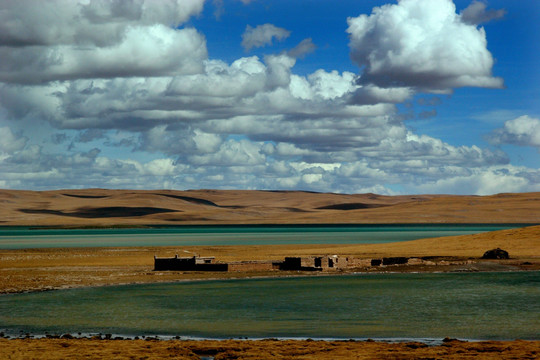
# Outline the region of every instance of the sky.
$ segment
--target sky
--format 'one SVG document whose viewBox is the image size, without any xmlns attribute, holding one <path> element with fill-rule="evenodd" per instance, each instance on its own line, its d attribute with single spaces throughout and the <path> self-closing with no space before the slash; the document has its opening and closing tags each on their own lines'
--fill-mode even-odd
<svg viewBox="0 0 540 360">
<path fill-rule="evenodd" d="M 382 0 L 207 0 L 1 0 L 0 5 L 0 188 L 42 190 L 67 188 L 300 190 L 320 192 L 398 194 L 485 194 L 540 191 L 540 41 L 540 1 Z"/>
</svg>

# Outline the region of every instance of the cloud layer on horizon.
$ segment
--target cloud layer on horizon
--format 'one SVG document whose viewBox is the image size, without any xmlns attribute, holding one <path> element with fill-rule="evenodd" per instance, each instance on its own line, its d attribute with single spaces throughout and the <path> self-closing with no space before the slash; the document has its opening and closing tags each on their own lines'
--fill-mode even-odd
<svg viewBox="0 0 540 360">
<path fill-rule="evenodd" d="M 408 192 L 484 193 L 539 190 L 540 170 L 511 166 L 505 152 L 472 146 L 458 146 L 409 130 L 396 106 L 419 93 L 451 93 L 454 88 L 465 86 L 500 88 L 503 80 L 492 75 L 493 58 L 487 47 L 485 31 L 470 22 L 487 9 L 483 8 L 465 18 L 449 0 L 408 0 L 374 9 L 372 14 L 348 18 L 351 56 L 361 69 L 358 73 L 323 68 L 303 76 L 294 73 L 295 62 L 316 48 L 309 37 L 292 49 L 260 57 L 247 55 L 230 62 L 209 58 L 205 36 L 195 28 L 181 26 L 203 10 L 204 1 L 171 0 L 158 6 L 153 1 L 49 1 L 40 10 L 34 1 L 5 1 L 0 17 L 0 165 L 0 187 L 42 189 L 63 187 L 300 189 L 317 191 L 394 193 L 394 185 Z M 247 50 L 288 37 L 288 30 L 269 24 L 247 29 L 241 45 Z M 519 137 L 520 125 L 506 127 L 492 134 L 493 142 L 537 146 L 535 140 Z M 37 141 L 33 128 L 50 134 L 48 143 Z M 535 127 L 533 118 L 525 121 Z"/>
</svg>

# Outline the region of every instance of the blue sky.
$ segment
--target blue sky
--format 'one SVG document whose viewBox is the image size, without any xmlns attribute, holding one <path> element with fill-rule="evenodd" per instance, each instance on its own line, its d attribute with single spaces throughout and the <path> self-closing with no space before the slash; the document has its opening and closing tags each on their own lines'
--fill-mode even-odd
<svg viewBox="0 0 540 360">
<path fill-rule="evenodd" d="M 356 1 L 171 0 L 165 1 L 29 1 L 1 3 L 0 9 L 0 188 L 39 190 L 61 188 L 279 189 L 353 193 L 370 192 L 386 194 L 419 193 L 490 194 L 504 192 L 540 191 L 540 90 L 538 33 L 540 16 L 539 1 L 456 1 L 444 0 Z"/>
</svg>

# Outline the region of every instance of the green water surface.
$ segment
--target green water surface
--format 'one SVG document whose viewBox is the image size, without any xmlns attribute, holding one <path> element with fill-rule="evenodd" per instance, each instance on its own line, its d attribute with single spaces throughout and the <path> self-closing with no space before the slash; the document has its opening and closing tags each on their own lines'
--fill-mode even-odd
<svg viewBox="0 0 540 360">
<path fill-rule="evenodd" d="M 352 244 L 381 243 L 412 240 L 424 238 L 471 234 L 525 226 L 518 224 L 508 224 L 432 225 L 345 225 L 249 226 L 189 226 L 173 227 L 98 229 L 37 229 L 18 227 L 0 227 L 0 249 L 42 248 L 49 247 L 107 247 L 130 246 L 182 246 L 205 245 L 257 245 L 280 244 Z"/>
<path fill-rule="evenodd" d="M 0 330 L 15 333 L 108 333 L 128 335 L 165 335 L 213 338 L 246 337 L 277 337 L 421 339 L 451 337 L 467 339 L 540 339 L 540 272 L 504 272 L 500 273 L 391 274 L 368 274 L 344 276 L 320 276 L 301 278 L 261 279 L 195 282 L 92 288 L 0 296 Z"/>
</svg>

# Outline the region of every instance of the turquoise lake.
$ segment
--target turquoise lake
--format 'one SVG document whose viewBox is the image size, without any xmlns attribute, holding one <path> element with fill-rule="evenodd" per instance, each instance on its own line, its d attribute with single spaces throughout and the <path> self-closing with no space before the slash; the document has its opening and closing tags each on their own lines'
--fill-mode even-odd
<svg viewBox="0 0 540 360">
<path fill-rule="evenodd" d="M 469 225 L 345 225 L 327 226 L 321 225 L 299 226 L 194 226 L 123 229 L 39 229 L 7 227 L 0 227 L 0 249 L 42 248 L 47 247 L 107 247 L 130 246 L 182 246 L 205 245 L 255 245 L 278 244 L 349 244 L 380 243 L 413 240 L 423 238 L 470 234 L 526 226 L 518 224 L 510 224 L 484 225 L 473 224 Z"/>
<path fill-rule="evenodd" d="M 502 273 L 390 274 L 362 274 L 342 276 L 317 276 L 313 277 L 193 282 L 77 289 L 0 296 L 0 330 L 12 334 L 112 333 L 127 336 L 156 335 L 210 338 L 246 337 L 253 338 L 268 337 L 346 339 L 352 338 L 407 339 L 441 339 L 447 336 L 463 339 L 540 339 L 540 272 L 506 272 Z"/>
</svg>

